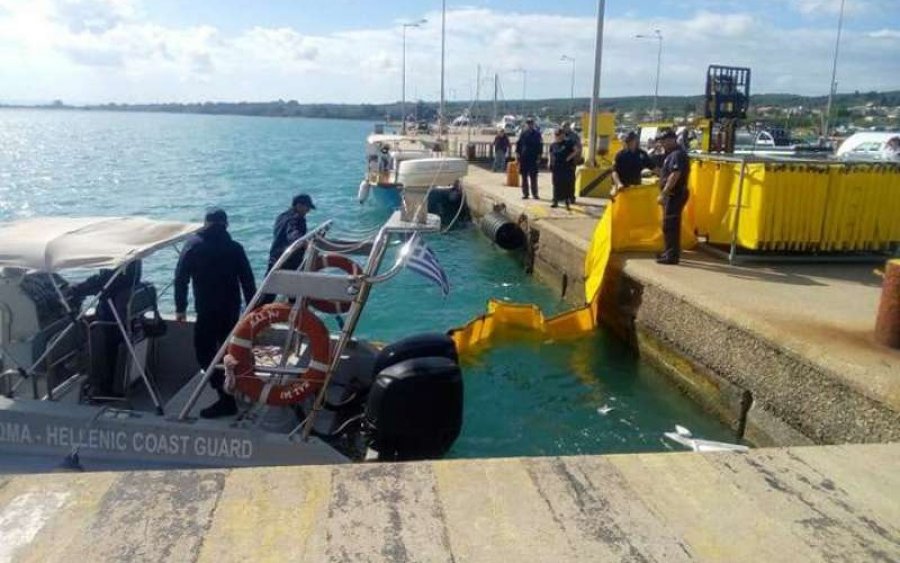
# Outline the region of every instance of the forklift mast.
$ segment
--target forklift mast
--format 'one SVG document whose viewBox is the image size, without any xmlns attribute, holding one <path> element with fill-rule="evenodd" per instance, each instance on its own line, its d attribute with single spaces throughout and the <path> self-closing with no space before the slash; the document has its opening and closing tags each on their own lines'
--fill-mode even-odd
<svg viewBox="0 0 900 563">
<path fill-rule="evenodd" d="M 751 72 L 749 68 L 712 65 L 708 68 L 706 84 L 704 115 L 711 123 L 709 150 L 720 152 L 734 153 L 735 139 L 738 121 L 746 119 L 750 98 L 750 82 Z"/>
</svg>

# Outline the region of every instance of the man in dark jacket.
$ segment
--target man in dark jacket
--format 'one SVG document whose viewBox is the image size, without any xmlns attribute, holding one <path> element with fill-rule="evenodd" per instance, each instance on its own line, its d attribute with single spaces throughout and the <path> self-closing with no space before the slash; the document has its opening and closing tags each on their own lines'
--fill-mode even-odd
<svg viewBox="0 0 900 563">
<path fill-rule="evenodd" d="M 542 155 L 543 145 L 541 133 L 535 127 L 534 118 L 528 117 L 525 123 L 525 127 L 520 134 L 516 144 L 516 153 L 519 161 L 520 173 L 522 177 L 522 187 L 523 199 L 529 199 L 529 184 L 531 195 L 534 199 L 539 199 L 537 179 L 539 163 Z"/>
<path fill-rule="evenodd" d="M 494 159 L 492 166 L 492 171 L 497 172 L 501 172 L 505 171 L 506 165 L 506 161 L 510 147 L 510 142 L 508 137 L 504 128 L 498 128 L 498 130 L 493 141 Z"/>
<path fill-rule="evenodd" d="M 674 265 L 679 263 L 680 257 L 680 237 L 682 213 L 689 197 L 688 187 L 689 161 L 687 154 L 677 143 L 677 137 L 674 131 L 667 129 L 662 132 L 658 138 L 662 143 L 665 150 L 665 159 L 660 172 L 660 187 L 661 191 L 657 201 L 663 206 L 663 222 L 662 227 L 665 247 L 664 251 L 657 259 L 657 263 Z"/>
<path fill-rule="evenodd" d="M 642 182 L 642 170 L 647 169 L 654 169 L 654 164 L 648 154 L 639 145 L 639 138 L 636 132 L 630 130 L 625 139 L 625 147 L 616 154 L 613 168 L 611 197 L 615 197 L 617 193 L 629 186 L 640 186 Z"/>
<path fill-rule="evenodd" d="M 273 241 L 270 248 L 268 269 L 270 270 L 289 245 L 307 234 L 306 215 L 312 210 L 316 209 L 310 196 L 306 194 L 299 194 L 293 198 L 291 207 L 277 217 L 273 229 Z M 303 252 L 299 252 L 283 265 L 283 269 L 296 269 L 302 261 Z"/>
<path fill-rule="evenodd" d="M 220 209 L 213 209 L 206 213 L 205 227 L 197 236 L 189 241 L 181 255 L 175 274 L 174 292 L 176 308 L 176 320 L 182 321 L 186 320 L 188 282 L 192 283 L 197 316 L 194 334 L 194 345 L 197 360 L 203 370 L 209 365 L 239 319 L 242 293 L 245 303 L 249 304 L 256 291 L 253 273 L 243 247 L 232 239 L 227 230 L 228 224 L 226 213 Z M 223 390 L 224 375 L 220 370 L 216 370 L 210 380 L 210 385 L 220 395 L 216 403 L 200 411 L 203 418 L 215 418 L 237 414 L 237 407 L 234 398 Z"/>
</svg>

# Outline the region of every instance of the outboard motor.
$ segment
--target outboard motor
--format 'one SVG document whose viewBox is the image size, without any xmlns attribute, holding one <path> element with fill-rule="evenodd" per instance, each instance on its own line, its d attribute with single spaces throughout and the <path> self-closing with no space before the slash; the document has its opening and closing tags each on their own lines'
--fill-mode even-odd
<svg viewBox="0 0 900 563">
<path fill-rule="evenodd" d="M 422 335 L 400 341 L 384 348 L 375 363 L 376 379 L 371 388 L 365 413 L 365 423 L 368 446 L 377 451 L 379 460 L 397 461 L 439 458 L 446 454 L 458 436 L 462 427 L 463 395 L 462 374 L 457 362 L 456 353 L 452 340 L 444 335 Z"/>
</svg>

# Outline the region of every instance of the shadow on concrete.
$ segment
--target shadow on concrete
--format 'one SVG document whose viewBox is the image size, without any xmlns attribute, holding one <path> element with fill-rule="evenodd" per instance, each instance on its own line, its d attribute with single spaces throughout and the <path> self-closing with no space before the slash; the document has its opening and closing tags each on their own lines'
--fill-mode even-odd
<svg viewBox="0 0 900 563">
<path fill-rule="evenodd" d="M 828 285 L 814 279 L 816 278 L 856 283 L 870 287 L 881 287 L 882 279 L 873 272 L 880 266 L 876 263 L 742 263 L 732 265 L 700 252 L 685 253 L 682 265 L 721 273 L 734 277 L 746 279 L 755 279 L 777 283 L 788 283 L 799 285 L 819 286 Z"/>
<path fill-rule="evenodd" d="M 722 274 L 734 278 L 760 281 L 768 283 L 786 284 L 808 286 L 821 286 L 826 285 L 807 276 L 787 271 L 777 270 L 767 267 L 743 265 L 739 266 L 707 261 L 695 255 L 685 254 L 680 263 L 680 267 L 698 269 Z"/>
</svg>

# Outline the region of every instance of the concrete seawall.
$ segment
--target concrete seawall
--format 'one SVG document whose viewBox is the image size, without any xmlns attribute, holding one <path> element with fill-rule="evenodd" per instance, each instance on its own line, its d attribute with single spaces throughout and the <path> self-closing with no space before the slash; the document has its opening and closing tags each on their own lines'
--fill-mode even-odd
<svg viewBox="0 0 900 563">
<path fill-rule="evenodd" d="M 900 559 L 900 508 L 895 499 L 900 483 L 900 444 L 753 450 L 747 454 L 706 454 L 684 453 L 423 462 L 419 463 L 114 473 L 62 473 L 0 477 L 0 521 L 3 525 L 0 561 L 244 561 L 527 562 L 666 561 L 887 561 Z"/>
<path fill-rule="evenodd" d="M 616 255 L 611 261 L 603 296 L 601 321 L 661 368 L 685 391 L 757 445 L 826 444 L 852 442 L 878 442 L 900 440 L 900 352 L 878 346 L 871 339 L 880 287 L 871 266 L 839 264 L 816 265 L 732 266 L 698 252 L 689 252 L 679 267 L 658 266 L 648 255 Z M 471 211 L 476 218 L 500 205 L 511 219 L 521 219 L 534 243 L 529 253 L 537 276 L 575 305 L 583 302 L 583 263 L 596 221 L 603 211 L 604 201 L 582 198 L 572 212 L 549 208 L 549 201 L 522 200 L 518 189 L 502 186 L 503 177 L 474 167 L 464 182 Z M 545 193 L 549 191 L 549 176 L 543 175 Z"/>
</svg>

